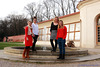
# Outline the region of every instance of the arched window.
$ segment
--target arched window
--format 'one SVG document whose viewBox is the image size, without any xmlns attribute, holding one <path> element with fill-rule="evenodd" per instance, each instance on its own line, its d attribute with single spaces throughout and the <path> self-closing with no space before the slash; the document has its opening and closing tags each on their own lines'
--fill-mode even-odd
<svg viewBox="0 0 100 67">
<path fill-rule="evenodd" d="M 100 45 L 100 15 L 97 19 L 97 27 L 96 25 L 97 29 L 97 45 Z"/>
<path fill-rule="evenodd" d="M 100 25 L 100 17 L 98 17 L 97 25 Z"/>
</svg>

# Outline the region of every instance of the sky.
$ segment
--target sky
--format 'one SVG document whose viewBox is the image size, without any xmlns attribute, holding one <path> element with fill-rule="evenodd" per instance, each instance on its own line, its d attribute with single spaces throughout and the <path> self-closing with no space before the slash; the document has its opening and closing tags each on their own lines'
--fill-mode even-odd
<svg viewBox="0 0 100 67">
<path fill-rule="evenodd" d="M 24 8 L 27 4 L 34 2 L 38 3 L 37 4 L 42 2 L 44 0 L 0 0 L 0 18 L 4 18 L 10 14 L 14 14 L 12 13 L 19 14 L 26 14 L 26 12 Z"/>
</svg>

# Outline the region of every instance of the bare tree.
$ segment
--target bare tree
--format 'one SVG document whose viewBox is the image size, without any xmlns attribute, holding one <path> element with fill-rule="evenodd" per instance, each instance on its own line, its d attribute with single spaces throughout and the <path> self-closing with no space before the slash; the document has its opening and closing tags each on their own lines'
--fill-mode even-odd
<svg viewBox="0 0 100 67">
<path fill-rule="evenodd" d="M 50 0 L 45 0 L 47 1 L 43 1 L 44 11 L 43 16 L 44 14 L 45 19 L 48 20 L 49 20 L 51 15 L 50 11 L 51 13 L 51 8 L 50 3 L 51 5 Z"/>
<path fill-rule="evenodd" d="M 56 16 L 61 16 L 60 9 L 59 10 L 59 5 L 57 3 L 56 4 L 54 0 L 49 1 L 51 2 L 51 9 L 53 17 L 52 18 Z"/>
<path fill-rule="evenodd" d="M 64 0 L 53 0 L 54 2 L 58 4 L 60 8 L 58 9 L 61 9 L 62 13 L 62 15 L 65 15 L 64 8 Z"/>
<path fill-rule="evenodd" d="M 33 3 L 31 3 L 26 6 L 25 7 L 26 12 L 27 11 L 30 16 L 32 21 L 33 21 L 33 17 L 36 16 L 38 11 L 36 9 L 36 5 L 33 1 Z"/>
<path fill-rule="evenodd" d="M 26 6 L 25 8 L 30 16 L 32 21 L 33 21 L 32 17 L 35 16 L 37 16 L 39 21 L 37 22 L 45 21 L 43 20 L 48 20 L 55 17 L 55 16 L 59 16 L 57 17 L 62 16 L 75 12 L 77 12 L 78 11 L 76 7 L 79 1 L 82 1 L 80 0 L 44 0 L 42 4 L 39 4 L 37 7 L 35 3 L 31 3 Z"/>
<path fill-rule="evenodd" d="M 37 22 L 39 22 L 43 21 L 44 16 L 43 13 L 44 8 L 40 3 L 37 7 L 37 11 L 38 11 L 36 15 L 37 17 Z"/>
</svg>

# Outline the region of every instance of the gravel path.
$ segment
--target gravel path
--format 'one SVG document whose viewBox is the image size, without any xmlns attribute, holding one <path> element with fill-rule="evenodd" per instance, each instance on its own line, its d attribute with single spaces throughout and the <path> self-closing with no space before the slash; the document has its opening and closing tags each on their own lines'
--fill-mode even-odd
<svg viewBox="0 0 100 67">
<path fill-rule="evenodd" d="M 59 64 L 42 64 L 30 63 L 22 62 L 18 62 L 6 60 L 0 59 L 0 67 L 100 67 L 100 60 L 89 61 L 85 62 L 73 63 Z"/>
</svg>

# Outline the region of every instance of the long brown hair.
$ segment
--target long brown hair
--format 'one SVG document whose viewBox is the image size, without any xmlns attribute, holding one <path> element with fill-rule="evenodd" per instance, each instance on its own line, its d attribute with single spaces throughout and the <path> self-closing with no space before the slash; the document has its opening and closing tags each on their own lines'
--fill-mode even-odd
<svg viewBox="0 0 100 67">
<path fill-rule="evenodd" d="M 58 24 L 58 30 L 60 28 L 64 28 L 64 25 L 62 20 L 59 20 L 59 22 L 62 22 L 62 26 L 59 25 L 61 24 Z"/>
</svg>

